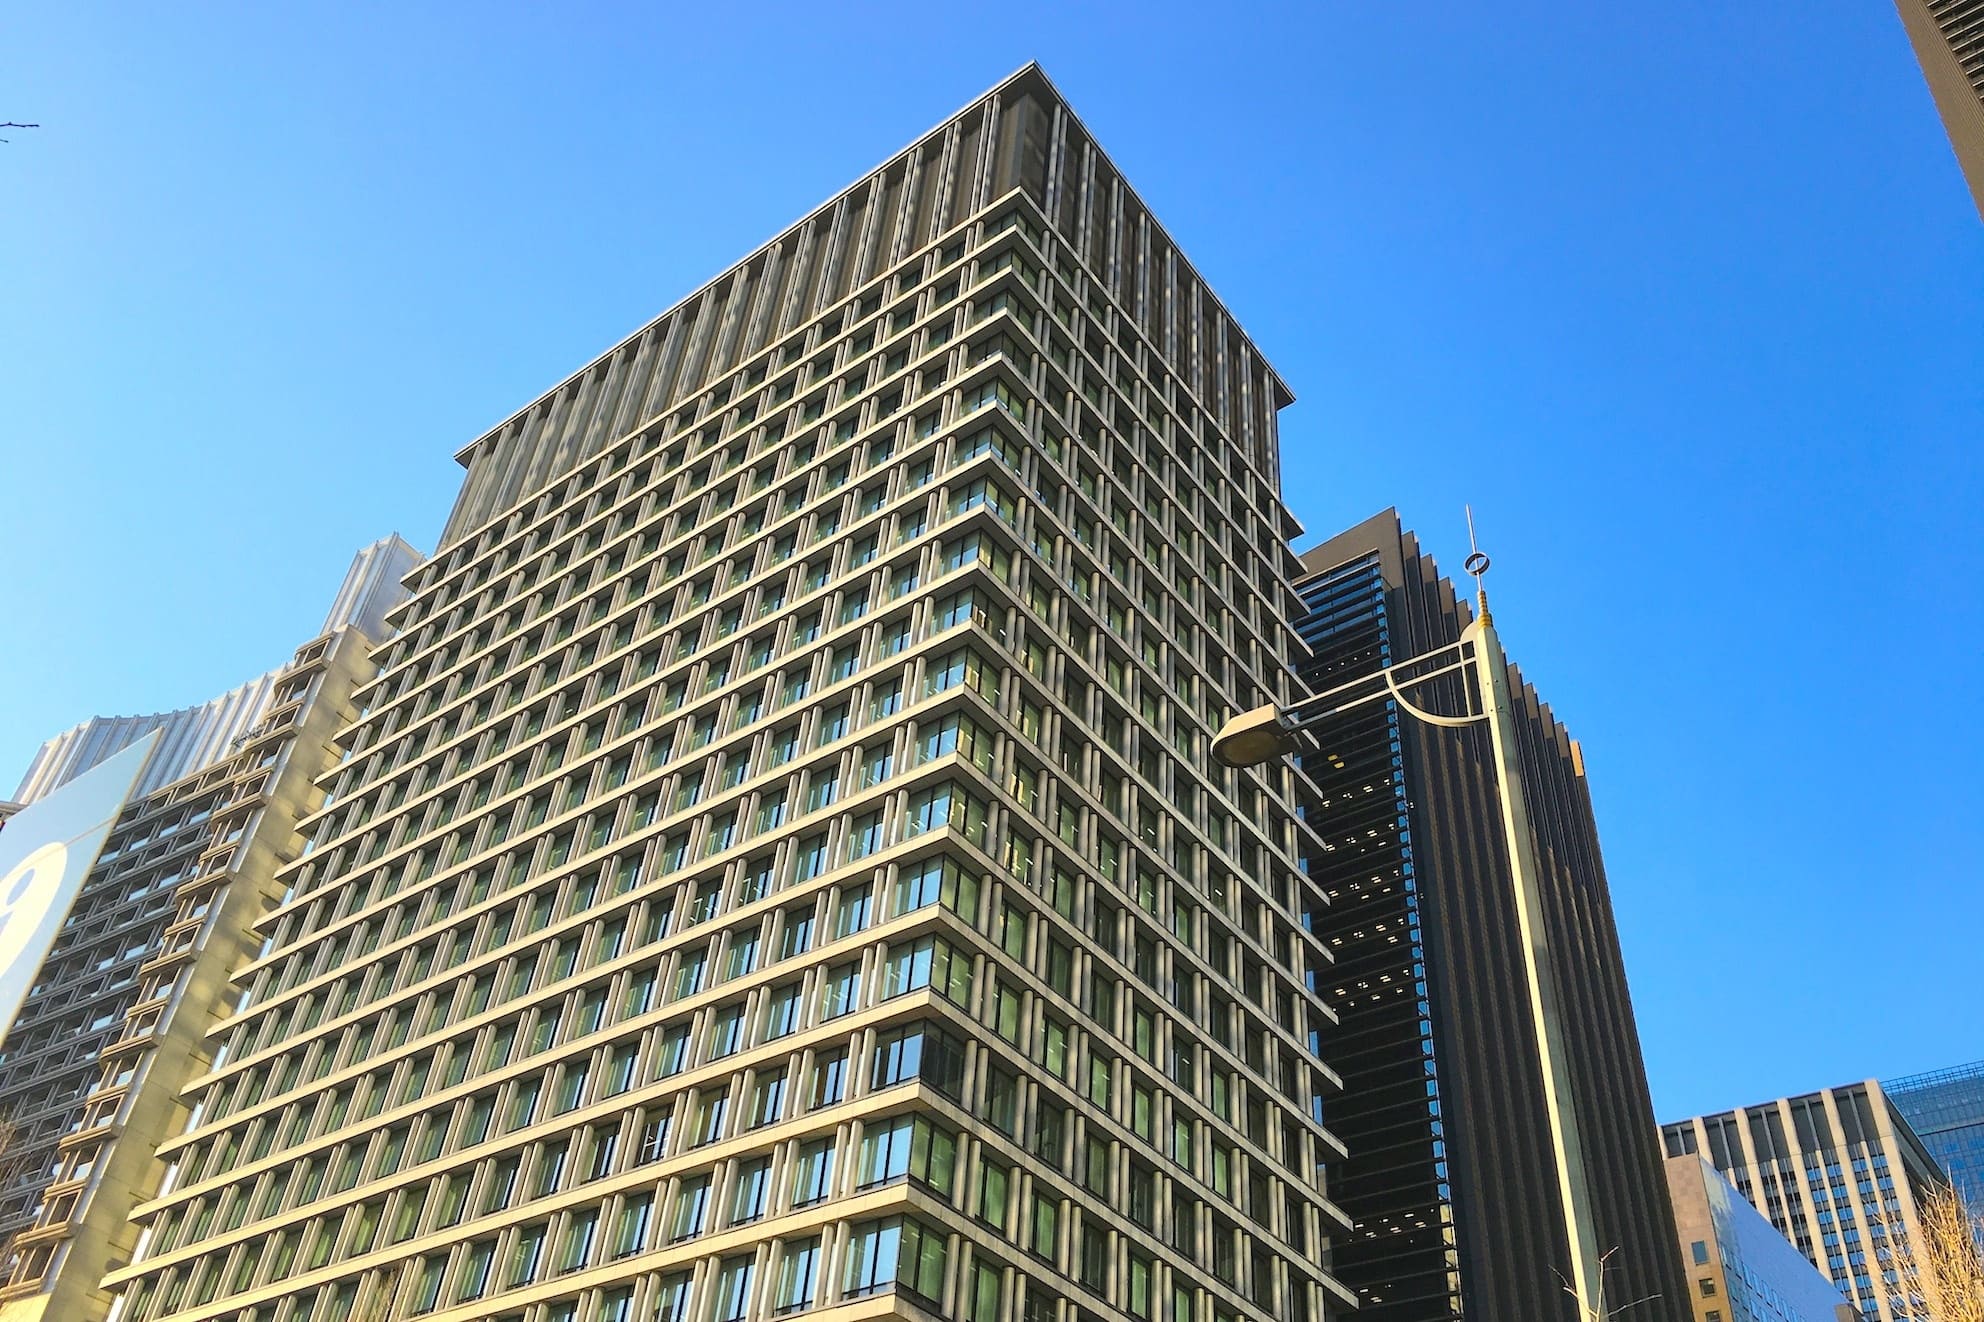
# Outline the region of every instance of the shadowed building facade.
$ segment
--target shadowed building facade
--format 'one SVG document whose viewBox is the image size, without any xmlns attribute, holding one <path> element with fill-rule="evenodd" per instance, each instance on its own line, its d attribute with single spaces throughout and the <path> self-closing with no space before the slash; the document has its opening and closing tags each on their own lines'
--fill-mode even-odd
<svg viewBox="0 0 1984 1322">
<path fill-rule="evenodd" d="M 113 1277 L 123 1322 L 436 1318 L 436 1322 L 744 1322 L 809 1313 L 1066 1322 L 1322 1322 L 1350 1301 L 1329 1270 L 1329 1241 L 1345 1227 L 1324 1176 L 1343 1151 L 1318 1118 L 1337 1079 L 1316 1049 L 1332 1018 L 1315 988 L 1328 974 L 1290 770 L 1247 776 L 1211 769 L 1207 749 L 1219 712 L 1289 698 L 1296 643 L 1275 426 L 1288 392 L 1039 72 L 1027 68 L 460 454 L 468 472 L 440 551 L 418 571 L 316 814 L 200 1078 L 160 1196 L 139 1209 L 140 1257 Z"/>
<path fill-rule="evenodd" d="M 1323 990 L 1340 1026 L 1325 1035 L 1324 1052 L 1345 1081 L 1324 1117 L 1348 1150 L 1331 1179 L 1354 1230 L 1336 1244 L 1335 1269 L 1373 1322 L 1571 1318 L 1562 1280 L 1569 1261 L 1487 732 L 1426 726 L 1388 702 L 1366 704 L 1316 727 L 1317 751 L 1301 759 L 1317 795 L 1307 812 L 1323 845 L 1307 866 L 1330 903 L 1312 915 L 1336 962 Z M 1640 1049 L 1579 749 L 1536 694 L 1512 669 L 1528 798 L 1545 878 L 1546 919 L 1557 962 L 1601 1250 L 1612 1250 L 1604 1280 L 1612 1305 L 1643 1299 L 1632 1318 L 1677 1320 L 1690 1316 L 1672 1251 L 1673 1229 Z M 1389 510 L 1301 555 L 1305 680 L 1319 692 L 1458 640 L 1472 613 Z M 1439 713 L 1469 710 L 1461 675 L 1416 690 L 1414 700 Z"/>
</svg>

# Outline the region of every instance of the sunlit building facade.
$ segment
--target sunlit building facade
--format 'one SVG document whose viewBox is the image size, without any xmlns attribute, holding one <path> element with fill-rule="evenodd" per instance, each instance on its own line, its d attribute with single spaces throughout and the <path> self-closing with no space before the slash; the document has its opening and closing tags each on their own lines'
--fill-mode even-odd
<svg viewBox="0 0 1984 1322">
<path fill-rule="evenodd" d="M 1984 216 L 1984 0 L 1896 0 L 1897 7 L 1950 141 L 1980 214 Z"/>
<path fill-rule="evenodd" d="M 1667 1158 L 1666 1169 L 1683 1268 L 1687 1275 L 1695 1322 L 1864 1322 L 1860 1311 L 1708 1162 L 1696 1154 Z"/>
<path fill-rule="evenodd" d="M 0 1165 L 0 1322 L 84 1322 L 104 1316 L 111 1302 L 101 1278 L 127 1262 L 136 1242 L 128 1213 L 159 1186 L 155 1148 L 184 1125 L 180 1090 L 209 1064 L 208 1028 L 233 1007 L 227 976 L 254 952 L 252 924 L 281 898 L 275 876 L 303 847 L 296 825 L 322 797 L 314 781 L 336 764 L 335 732 L 351 720 L 353 688 L 372 674 L 371 649 L 383 634 L 381 615 L 405 595 L 397 580 L 420 560 L 412 548 L 393 536 L 360 551 L 321 630 L 283 665 L 205 705 L 159 716 L 92 720 L 49 742 L 35 759 L 22 796 L 37 799 L 138 739 L 153 738 L 142 770 L 15 1016 L 0 1034 L 0 1114 L 7 1124 Z"/>
<path fill-rule="evenodd" d="M 437 1318 L 455 1322 L 742 1322 L 799 1315 L 1321 1322 L 1350 1302 L 1329 1271 L 1329 1241 L 1345 1227 L 1323 1173 L 1342 1150 L 1318 1118 L 1337 1081 L 1317 1049 L 1330 1025 L 1291 775 L 1213 771 L 1206 746 L 1224 711 L 1288 698 L 1296 649 L 1274 426 L 1287 391 L 1036 69 L 1024 70 L 462 453 L 467 476 L 439 553 L 416 574 L 299 856 L 245 968 L 158 1197 L 138 1209 L 139 1256 L 111 1278 L 122 1322 Z"/>
</svg>

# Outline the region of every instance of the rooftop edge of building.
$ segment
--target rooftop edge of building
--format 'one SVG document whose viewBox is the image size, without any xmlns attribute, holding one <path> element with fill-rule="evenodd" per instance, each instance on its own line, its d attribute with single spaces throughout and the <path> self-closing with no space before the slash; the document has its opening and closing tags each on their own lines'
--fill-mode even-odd
<svg viewBox="0 0 1984 1322">
<path fill-rule="evenodd" d="M 691 397 L 874 280 L 900 260 L 1014 191 L 1025 194 L 1155 340 L 1156 319 L 1192 315 L 1148 294 L 1148 267 L 1162 264 L 1201 316 L 1222 333 L 1229 328 L 1244 348 L 1243 376 L 1257 363 L 1276 411 L 1295 397 L 1036 61 L 1027 63 L 766 242 L 455 452 L 467 474 L 438 544 L 444 549 L 618 440 Z M 1112 260 L 1118 248 L 1140 246 L 1132 260 Z M 1230 406 L 1223 400 L 1207 411 L 1223 419 Z M 1279 466 L 1272 436 L 1265 456 Z"/>
</svg>

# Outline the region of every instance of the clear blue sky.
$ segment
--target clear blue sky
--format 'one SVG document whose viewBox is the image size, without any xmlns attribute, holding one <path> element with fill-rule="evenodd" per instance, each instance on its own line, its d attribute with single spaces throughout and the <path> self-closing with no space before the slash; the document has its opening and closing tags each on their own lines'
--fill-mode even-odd
<svg viewBox="0 0 1984 1322">
<path fill-rule="evenodd" d="M 1887 0 L 1686 0 L 1662 5 L 1330 3 L 1289 6 L 838 6 L 332 5 L 16 6 L 0 31 L 0 118 L 41 122 L 0 148 L 1 790 L 42 738 L 88 715 L 189 704 L 283 659 L 316 625 L 352 548 L 392 529 L 430 548 L 457 487 L 453 451 L 1028 59 L 1037 57 L 1301 396 L 1283 418 L 1288 500 L 1316 538 L 1393 503 L 1452 567 L 1465 550 L 1462 503 L 1472 501 L 1491 552 L 1504 640 L 1586 745 L 1658 1111 L 1666 1116 L 1984 1056 L 1975 967 L 1982 919 L 1979 610 L 1984 233 Z"/>
</svg>

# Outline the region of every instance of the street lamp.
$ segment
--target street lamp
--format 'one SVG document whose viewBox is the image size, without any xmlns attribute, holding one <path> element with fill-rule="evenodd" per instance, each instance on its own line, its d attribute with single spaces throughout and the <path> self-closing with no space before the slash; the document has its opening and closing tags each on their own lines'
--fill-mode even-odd
<svg viewBox="0 0 1984 1322">
<path fill-rule="evenodd" d="M 1544 921 L 1540 871 L 1521 774 L 1507 662 L 1495 630 L 1481 581 L 1490 561 L 1477 548 L 1463 564 L 1477 582 L 1477 614 L 1456 643 L 1387 666 L 1287 707 L 1262 706 L 1230 718 L 1211 743 L 1214 759 L 1235 769 L 1267 763 L 1298 749 L 1301 735 L 1328 718 L 1387 697 L 1422 723 L 1452 728 L 1483 724 L 1489 729 L 1533 1023 L 1539 1051 L 1546 1116 L 1554 1154 L 1572 1269 L 1568 1288 L 1578 1302 L 1581 1320 L 1602 1305 L 1603 1257 L 1598 1246 L 1589 1176 L 1576 1112 L 1559 986 Z M 1408 699 L 1406 690 L 1472 668 L 1483 709 L 1456 716 L 1431 713 Z"/>
</svg>

